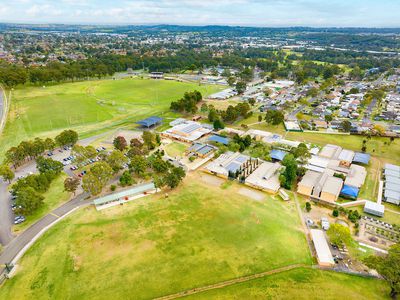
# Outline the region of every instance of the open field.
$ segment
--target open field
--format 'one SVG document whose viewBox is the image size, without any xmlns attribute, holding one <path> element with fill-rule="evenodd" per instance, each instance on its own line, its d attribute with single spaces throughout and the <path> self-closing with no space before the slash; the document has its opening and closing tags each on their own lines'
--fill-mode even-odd
<svg viewBox="0 0 400 300">
<path fill-rule="evenodd" d="M 52 210 L 56 208 L 68 200 L 72 194 L 68 192 L 64 191 L 64 186 L 63 182 L 67 176 L 66 174 L 62 174 L 52 182 L 50 187 L 48 191 L 43 195 L 45 198 L 43 202 L 44 203 L 42 207 L 35 211 L 33 215 L 26 216 L 26 221 L 13 227 L 15 233 L 23 230 L 27 228 L 48 213 Z"/>
<path fill-rule="evenodd" d="M 183 96 L 184 92 L 197 89 L 205 95 L 213 93 L 221 89 L 217 86 L 208 86 L 191 83 L 182 83 L 171 81 L 140 79 L 124 79 L 122 80 L 103 80 L 68 83 L 44 87 L 27 87 L 16 89 L 13 93 L 12 101 L 8 119 L 0 144 L 0 154 L 4 153 L 7 148 L 25 139 L 37 136 L 53 136 L 63 129 L 70 128 L 74 129 L 84 136 L 127 125 L 132 125 L 134 121 L 153 115 L 157 115 L 166 117 L 175 115 L 168 111 L 170 102 Z"/>
<path fill-rule="evenodd" d="M 100 212 L 95 211 L 92 206 L 78 211 L 49 230 L 23 257 L 16 275 L 5 283 L 0 292 L 0 299 L 111 299 L 127 299 L 134 295 L 134 299 L 148 299 L 251 274 L 258 273 L 294 264 L 312 264 L 306 241 L 293 202 L 287 203 L 266 195 L 265 201 L 254 201 L 237 193 L 241 186 L 235 183 L 224 189 L 217 186 L 208 185 L 189 176 L 181 187 L 170 193 L 168 199 L 162 194 L 147 197 L 123 206 L 119 206 Z"/>
<path fill-rule="evenodd" d="M 337 299 L 343 297 L 347 299 L 390 299 L 389 294 L 389 288 L 385 282 L 379 280 L 326 271 L 315 269 L 300 268 L 280 273 L 219 289 L 208 291 L 187 297 L 184 299 Z"/>
<path fill-rule="evenodd" d="M 188 147 L 187 145 L 177 142 L 171 142 L 163 147 L 166 153 L 171 157 L 183 157 L 183 155 L 185 151 Z"/>
</svg>

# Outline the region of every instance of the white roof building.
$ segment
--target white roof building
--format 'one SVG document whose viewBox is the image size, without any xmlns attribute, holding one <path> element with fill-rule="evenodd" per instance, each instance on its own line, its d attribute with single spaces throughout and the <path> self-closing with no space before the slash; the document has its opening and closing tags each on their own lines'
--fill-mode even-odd
<svg viewBox="0 0 400 300">
<path fill-rule="evenodd" d="M 345 162 L 350 165 L 352 163 L 355 153 L 355 152 L 350 150 L 344 149 L 339 153 L 338 160 L 342 161 L 340 162 Z"/>
<path fill-rule="evenodd" d="M 329 267 L 334 265 L 335 263 L 324 233 L 322 230 L 315 229 L 311 229 L 310 231 L 316 252 L 319 265 Z"/>
<path fill-rule="evenodd" d="M 279 163 L 263 162 L 255 171 L 246 178 L 245 183 L 253 187 L 261 189 L 270 192 L 274 193 L 278 191 L 280 187 L 279 176 L 279 170 L 281 166 Z"/>
<path fill-rule="evenodd" d="M 228 178 L 230 172 L 234 173 L 240 170 L 243 165 L 250 159 L 250 157 L 236 152 L 230 152 L 230 151 L 220 155 L 217 159 L 211 162 L 205 166 L 205 170 L 206 170 L 216 175 L 221 175 Z"/>
<path fill-rule="evenodd" d="M 339 156 L 342 150 L 343 149 L 339 146 L 330 144 L 326 144 L 322 149 L 319 154 L 319 156 L 325 157 L 331 159 L 337 159 Z"/>
<path fill-rule="evenodd" d="M 351 164 L 349 172 L 346 177 L 345 184 L 351 186 L 359 188 L 364 184 L 367 174 L 367 173 L 366 169 L 362 166 Z"/>
<path fill-rule="evenodd" d="M 183 122 L 182 122 L 169 129 L 165 130 L 167 131 L 162 132 L 162 135 L 165 136 L 182 141 L 187 142 L 192 142 L 211 132 L 212 130 L 208 128 L 206 128 L 199 123 L 192 121 L 185 120 L 187 121 Z"/>
<path fill-rule="evenodd" d="M 375 215 L 381 217 L 383 217 L 385 208 L 385 206 L 381 204 L 379 204 L 375 202 L 370 201 L 366 201 L 364 208 L 364 212 Z"/>
</svg>

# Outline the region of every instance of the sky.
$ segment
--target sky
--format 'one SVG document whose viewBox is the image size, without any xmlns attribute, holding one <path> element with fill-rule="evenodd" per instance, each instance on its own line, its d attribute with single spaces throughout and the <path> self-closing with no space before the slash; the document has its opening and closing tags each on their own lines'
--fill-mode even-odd
<svg viewBox="0 0 400 300">
<path fill-rule="evenodd" d="M 400 0 L 135 0 L 0 0 L 0 22 L 33 23 L 101 24 L 168 24 L 191 25 L 231 25 L 276 27 L 283 26 L 341 27 L 400 27 Z"/>
</svg>

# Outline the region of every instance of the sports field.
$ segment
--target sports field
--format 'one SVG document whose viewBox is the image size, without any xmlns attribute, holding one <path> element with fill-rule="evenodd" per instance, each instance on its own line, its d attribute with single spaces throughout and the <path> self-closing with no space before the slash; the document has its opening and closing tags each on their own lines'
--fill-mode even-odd
<svg viewBox="0 0 400 300">
<path fill-rule="evenodd" d="M 327 271 L 313 269 L 299 268 L 262 278 L 253 280 L 247 282 L 205 292 L 185 298 L 186 299 L 280 299 L 338 299 L 342 298 L 358 300 L 359 299 L 390 299 L 388 285 L 383 281 Z"/>
<path fill-rule="evenodd" d="M 16 89 L 12 94 L 12 100 L 7 124 L 0 142 L 0 153 L 2 153 L 9 147 L 16 144 L 22 140 L 39 136 L 53 136 L 62 130 L 68 128 L 75 129 L 84 136 L 100 132 L 120 126 L 133 125 L 134 121 L 153 115 L 165 117 L 174 116 L 169 111 L 170 102 L 183 96 L 184 92 L 198 89 L 204 96 L 222 89 L 217 86 L 208 86 L 191 83 L 182 83 L 173 81 L 140 79 L 123 79 L 121 80 L 104 80 L 69 83 L 43 87 L 27 87 Z"/>
<path fill-rule="evenodd" d="M 238 194 L 240 187 L 236 182 L 224 189 L 189 176 L 182 186 L 170 193 L 168 198 L 161 194 L 141 199 L 126 205 L 98 212 L 91 206 L 78 211 L 51 229 L 27 252 L 20 262 L 17 274 L 0 289 L 0 299 L 129 299 L 149 299 L 250 274 L 258 273 L 294 264 L 311 265 L 311 260 L 305 237 L 293 202 L 286 203 L 266 195 L 265 200 L 257 201 Z"/>
</svg>

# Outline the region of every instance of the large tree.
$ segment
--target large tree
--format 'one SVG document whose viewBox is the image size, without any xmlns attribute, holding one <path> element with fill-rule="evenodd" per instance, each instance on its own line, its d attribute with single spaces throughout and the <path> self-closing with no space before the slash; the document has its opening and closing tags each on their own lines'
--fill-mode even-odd
<svg viewBox="0 0 400 300">
<path fill-rule="evenodd" d="M 277 125 L 283 122 L 284 118 L 284 114 L 280 111 L 273 110 L 269 110 L 266 112 L 265 119 L 268 124 Z"/>
<path fill-rule="evenodd" d="M 350 132 L 352 125 L 350 121 L 346 120 L 344 120 L 343 122 L 342 120 L 341 126 L 344 132 Z"/>
<path fill-rule="evenodd" d="M 41 173 L 52 172 L 55 174 L 60 174 L 64 167 L 62 163 L 58 161 L 56 161 L 50 158 L 45 158 L 41 156 L 36 159 L 37 166 L 36 166 L 39 172 Z"/>
<path fill-rule="evenodd" d="M 110 165 L 114 172 L 117 172 L 122 169 L 124 164 L 127 163 L 128 160 L 126 156 L 119 150 L 113 150 L 107 158 L 107 163 Z"/>
<path fill-rule="evenodd" d="M 148 167 L 148 163 L 145 157 L 138 155 L 136 155 L 131 158 L 130 166 L 129 164 L 129 166 L 132 171 L 133 172 L 138 175 L 142 177 L 145 173 Z"/>
<path fill-rule="evenodd" d="M 82 181 L 83 183 L 82 187 L 85 191 L 90 193 L 91 195 L 95 195 L 99 194 L 107 183 L 112 177 L 113 173 L 113 169 L 105 162 L 98 162 L 91 167 L 88 173 L 84 176 Z"/>
<path fill-rule="evenodd" d="M 297 176 L 297 172 L 298 166 L 297 162 L 295 158 L 292 154 L 287 154 L 284 158 L 281 164 L 285 167 L 281 174 L 279 178 L 281 186 L 285 187 L 283 188 L 291 189 L 296 180 Z"/>
<path fill-rule="evenodd" d="M 13 171 L 12 172 L 11 168 L 6 164 L 0 166 L 0 175 L 3 179 L 4 181 L 8 181 L 10 184 L 13 179 L 14 179 L 15 175 Z"/>
<path fill-rule="evenodd" d="M 113 140 L 113 144 L 116 149 L 122 151 L 126 149 L 127 145 L 127 143 L 126 139 L 122 136 L 118 136 Z"/>
<path fill-rule="evenodd" d="M 376 270 L 389 284 L 391 289 L 390 296 L 395 300 L 400 292 L 400 244 L 394 244 L 389 250 L 387 256 L 379 256 L 373 255 L 366 258 L 364 262 L 367 266 Z"/>
<path fill-rule="evenodd" d="M 328 235 L 331 243 L 338 246 L 343 247 L 344 245 L 348 245 L 351 241 L 352 240 L 350 230 L 349 228 L 343 225 L 339 224 L 331 224 L 327 232 Z"/>
<path fill-rule="evenodd" d="M 65 130 L 58 135 L 57 135 L 55 139 L 56 143 L 60 146 L 71 146 L 75 145 L 78 140 L 78 133 L 72 130 Z"/>
<path fill-rule="evenodd" d="M 33 188 L 28 186 L 18 191 L 18 196 L 16 201 L 16 205 L 22 208 L 18 208 L 18 213 L 23 213 L 21 214 L 29 215 L 31 214 L 39 208 L 43 203 L 44 197 L 34 189 Z"/>
<path fill-rule="evenodd" d="M 76 191 L 79 186 L 80 182 L 80 179 L 77 177 L 69 177 L 65 179 L 64 184 L 64 190 L 70 192 L 74 193 L 74 196 Z"/>
</svg>

